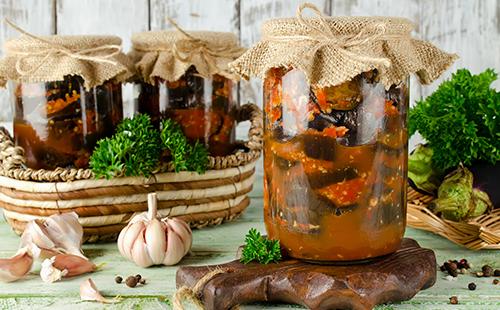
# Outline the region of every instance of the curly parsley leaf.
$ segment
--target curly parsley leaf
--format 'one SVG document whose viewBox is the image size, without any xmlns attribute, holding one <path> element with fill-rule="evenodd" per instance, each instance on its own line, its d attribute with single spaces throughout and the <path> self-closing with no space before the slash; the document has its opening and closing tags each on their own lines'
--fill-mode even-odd
<svg viewBox="0 0 500 310">
<path fill-rule="evenodd" d="M 176 172 L 184 170 L 195 171 L 201 174 L 205 172 L 208 164 L 208 151 L 206 147 L 198 142 L 190 144 L 183 133 L 179 124 L 170 119 L 166 119 L 162 123 L 161 140 L 166 149 L 170 151 L 172 158 L 172 162 Z"/>
<path fill-rule="evenodd" d="M 111 137 L 100 140 L 91 156 L 89 166 L 97 177 L 104 177 L 108 179 L 119 176 L 149 176 L 158 165 L 162 150 L 161 147 L 161 141 L 159 132 L 153 127 L 150 117 L 144 114 L 140 114 L 132 118 L 123 120 L 118 126 L 115 134 Z"/>
<path fill-rule="evenodd" d="M 251 228 L 245 238 L 245 245 L 242 252 L 242 256 L 240 262 L 246 264 L 252 261 L 256 261 L 262 264 L 267 264 L 271 262 L 277 262 L 282 259 L 280 245 L 279 240 L 271 240 L 267 239 L 260 234 L 256 229 Z"/>
<path fill-rule="evenodd" d="M 500 93 L 490 87 L 491 83 L 497 79 L 497 75 L 491 68 L 477 75 L 472 75 L 468 69 L 461 69 L 452 75 L 451 79 L 442 83 L 435 92 L 423 100 L 418 101 L 409 114 L 409 131 L 412 136 L 417 130 L 425 139 L 433 150 L 432 163 L 436 168 L 444 170 L 457 166 L 461 162 L 468 166 L 477 160 L 486 161 L 493 164 L 500 160 Z"/>
</svg>

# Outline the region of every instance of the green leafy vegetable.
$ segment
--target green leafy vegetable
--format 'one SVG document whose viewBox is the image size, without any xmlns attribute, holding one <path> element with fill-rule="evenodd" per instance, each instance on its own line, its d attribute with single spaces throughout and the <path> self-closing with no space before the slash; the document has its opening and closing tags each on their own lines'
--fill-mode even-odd
<svg viewBox="0 0 500 310">
<path fill-rule="evenodd" d="M 443 170 L 455 167 L 461 162 L 466 165 L 470 165 L 477 160 L 487 161 L 493 164 L 500 160 L 500 93 L 490 87 L 491 83 L 497 79 L 497 75 L 493 70 L 489 69 L 477 75 L 472 75 L 467 69 L 462 69 L 453 74 L 451 79 L 442 83 L 436 91 L 424 100 L 420 100 L 409 112 L 409 129 L 412 136 L 417 130 L 428 142 L 433 151 L 432 160 L 434 167 Z"/>
<path fill-rule="evenodd" d="M 183 133 L 181 128 L 174 120 L 167 119 L 162 122 L 161 140 L 166 149 L 170 151 L 172 158 L 172 162 L 176 172 L 184 170 L 195 171 L 201 174 L 205 172 L 208 164 L 208 152 L 205 146 L 196 141 L 195 144 L 191 145 Z"/>
<path fill-rule="evenodd" d="M 252 261 L 256 261 L 262 264 L 267 264 L 271 262 L 276 262 L 282 259 L 279 240 L 270 240 L 263 237 L 256 229 L 251 228 L 245 238 L 245 245 L 242 252 L 242 256 L 240 260 L 242 263 L 246 264 Z"/>
<path fill-rule="evenodd" d="M 140 114 L 130 119 L 125 119 L 119 125 L 116 132 L 112 137 L 103 139 L 99 141 L 90 159 L 90 167 L 97 177 L 104 177 L 108 179 L 113 177 L 122 176 L 138 176 L 140 175 L 149 176 L 158 165 L 162 150 L 161 145 L 160 133 L 153 127 L 150 117 L 144 114 Z"/>
</svg>

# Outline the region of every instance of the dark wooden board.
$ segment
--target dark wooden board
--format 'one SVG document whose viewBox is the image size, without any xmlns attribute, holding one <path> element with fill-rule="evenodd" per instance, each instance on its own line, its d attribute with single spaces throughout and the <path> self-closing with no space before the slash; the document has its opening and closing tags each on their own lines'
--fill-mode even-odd
<svg viewBox="0 0 500 310">
<path fill-rule="evenodd" d="M 199 297 L 202 301 L 206 309 L 213 310 L 229 309 L 235 305 L 256 302 L 279 302 L 299 304 L 312 309 L 370 309 L 379 304 L 409 300 L 419 291 L 432 286 L 436 279 L 436 260 L 433 250 L 421 248 L 415 240 L 404 238 L 401 249 L 390 255 L 368 263 L 352 265 L 324 265 L 312 264 L 293 259 L 287 259 L 275 264 L 262 265 L 255 263 L 245 265 L 236 260 L 225 264 L 208 266 L 190 267 L 179 267 L 176 277 L 176 287 L 186 286 L 191 287 L 208 272 L 218 267 L 228 271 L 214 276 L 203 288 Z"/>
</svg>

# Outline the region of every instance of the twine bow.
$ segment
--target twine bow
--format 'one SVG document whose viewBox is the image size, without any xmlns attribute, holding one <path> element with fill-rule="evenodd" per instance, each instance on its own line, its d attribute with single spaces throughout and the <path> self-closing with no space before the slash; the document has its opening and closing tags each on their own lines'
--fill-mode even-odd
<svg viewBox="0 0 500 310">
<path fill-rule="evenodd" d="M 393 35 L 390 36 L 386 35 L 386 24 L 381 22 L 368 25 L 355 35 L 335 35 L 322 13 L 314 4 L 308 3 L 302 3 L 297 10 L 296 17 L 299 23 L 305 28 L 310 30 L 313 33 L 309 35 L 271 36 L 267 40 L 288 42 L 293 41 L 310 41 L 315 42 L 314 46 L 304 51 L 300 57 L 304 57 L 309 59 L 313 59 L 317 52 L 325 46 L 334 47 L 340 52 L 349 58 L 357 61 L 380 65 L 387 67 L 391 66 L 391 62 L 388 58 L 382 57 L 376 57 L 364 55 L 357 51 L 352 51 L 352 47 L 360 46 L 383 39 L 383 40 L 395 37 L 401 37 L 401 35 L 397 36 Z M 318 17 L 321 27 L 316 26 L 312 21 L 304 18 L 302 14 L 307 8 L 312 10 Z"/>
<path fill-rule="evenodd" d="M 7 19 L 4 21 L 10 26 L 19 32 L 37 41 L 48 45 L 50 47 L 33 51 L 26 52 L 18 51 L 12 51 L 9 53 L 21 56 L 16 61 L 15 66 L 16 70 L 21 76 L 25 76 L 37 71 L 41 67 L 52 57 L 64 55 L 76 59 L 93 62 L 117 65 L 117 61 L 110 60 L 121 52 L 121 46 L 112 44 L 102 45 L 97 47 L 75 51 L 27 32 Z M 26 69 L 25 67 L 30 59 L 30 63 L 37 62 L 36 64 Z"/>
</svg>

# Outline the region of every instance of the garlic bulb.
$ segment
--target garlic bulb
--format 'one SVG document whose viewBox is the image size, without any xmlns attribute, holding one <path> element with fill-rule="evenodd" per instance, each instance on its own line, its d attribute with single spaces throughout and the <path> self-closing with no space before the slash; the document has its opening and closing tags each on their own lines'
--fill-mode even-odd
<svg viewBox="0 0 500 310">
<path fill-rule="evenodd" d="M 117 242 L 120 253 L 125 257 L 142 267 L 148 267 L 154 265 L 173 265 L 179 262 L 190 250 L 192 243 L 192 233 L 190 228 L 184 221 L 173 218 L 166 218 L 162 220 L 157 218 L 157 199 L 156 193 L 148 194 L 148 211 L 140 214 L 132 218 L 128 225 L 121 231 Z"/>
</svg>

